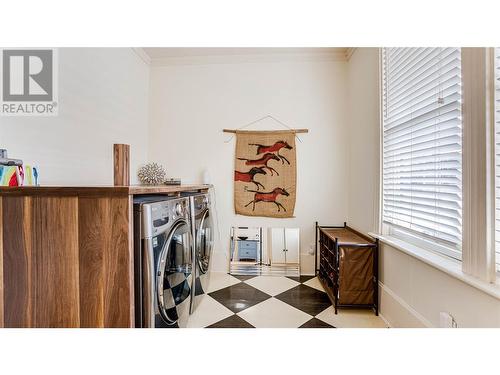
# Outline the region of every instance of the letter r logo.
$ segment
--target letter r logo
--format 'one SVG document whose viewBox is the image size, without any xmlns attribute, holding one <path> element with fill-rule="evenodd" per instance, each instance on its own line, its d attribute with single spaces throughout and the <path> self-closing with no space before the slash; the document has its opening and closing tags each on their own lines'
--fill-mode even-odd
<svg viewBox="0 0 500 375">
<path fill-rule="evenodd" d="M 41 102 L 53 100 L 53 50 L 3 50 L 3 56 L 2 60 L 3 66 L 3 101 L 37 101 Z"/>
</svg>

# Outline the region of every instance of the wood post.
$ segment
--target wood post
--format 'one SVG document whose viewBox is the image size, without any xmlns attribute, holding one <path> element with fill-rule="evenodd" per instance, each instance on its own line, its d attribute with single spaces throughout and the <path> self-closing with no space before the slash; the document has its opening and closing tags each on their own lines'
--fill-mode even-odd
<svg viewBox="0 0 500 375">
<path fill-rule="evenodd" d="M 130 146 L 126 144 L 114 144 L 113 148 L 114 162 L 114 186 L 130 186 Z"/>
</svg>

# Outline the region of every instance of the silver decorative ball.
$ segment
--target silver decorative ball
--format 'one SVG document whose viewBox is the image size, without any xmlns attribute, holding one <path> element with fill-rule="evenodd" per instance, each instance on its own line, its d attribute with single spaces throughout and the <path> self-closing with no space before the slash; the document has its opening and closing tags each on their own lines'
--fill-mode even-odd
<svg viewBox="0 0 500 375">
<path fill-rule="evenodd" d="M 141 183 L 147 185 L 155 185 L 162 184 L 165 180 L 166 176 L 166 172 L 164 168 L 160 165 L 156 163 L 149 163 L 139 168 L 138 173 L 138 177 Z"/>
</svg>

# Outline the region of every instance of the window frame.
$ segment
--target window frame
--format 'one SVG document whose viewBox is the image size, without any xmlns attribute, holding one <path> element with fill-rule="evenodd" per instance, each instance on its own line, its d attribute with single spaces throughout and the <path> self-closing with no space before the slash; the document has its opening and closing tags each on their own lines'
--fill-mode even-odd
<svg viewBox="0 0 500 375">
<path fill-rule="evenodd" d="M 490 284 L 500 285 L 500 272 L 496 271 L 495 257 L 495 149 L 495 110 L 494 106 L 495 74 L 495 48 L 462 47 L 462 128 L 463 132 L 462 147 L 462 241 L 461 264 L 463 273 Z M 455 259 L 437 250 L 437 246 L 429 241 L 416 241 L 408 236 L 395 233 L 389 224 L 383 222 L 383 166 L 384 104 L 384 72 L 383 49 L 379 47 L 379 172 L 376 229 L 382 235 L 393 236 L 401 241 L 442 256 L 447 259 Z"/>
<path fill-rule="evenodd" d="M 496 226 L 497 216 L 497 210 L 500 209 L 500 204 L 497 204 L 497 198 L 496 189 L 497 191 L 496 181 L 497 171 L 500 175 L 500 166 L 496 168 L 497 156 L 497 139 L 500 144 L 500 133 L 498 136 L 496 131 L 500 131 L 500 127 L 497 127 L 497 122 L 500 122 L 500 113 L 497 112 L 497 100 L 500 100 L 500 94 L 497 98 L 497 80 L 500 80 L 500 72 L 496 72 L 500 67 L 500 63 L 497 58 L 500 54 L 500 47 L 493 47 L 488 49 L 486 57 L 488 61 L 487 70 L 487 105 L 488 103 L 487 112 L 490 117 L 491 124 L 490 137 L 491 135 L 490 144 L 491 149 L 490 160 L 490 180 L 491 198 L 493 202 L 491 205 L 493 225 L 492 242 L 492 262 L 496 279 L 500 281 L 500 265 L 496 265 L 500 262 L 500 254 L 497 254 L 496 248 L 497 236 Z M 499 108 L 500 111 L 500 103 Z"/>
<path fill-rule="evenodd" d="M 454 243 L 414 230 L 384 221 L 384 146 L 385 106 L 385 83 L 384 48 L 379 48 L 379 55 L 380 115 L 380 162 L 379 166 L 380 170 L 379 193 L 379 208 L 378 223 L 380 234 L 389 235 L 424 249 L 455 260 L 462 261 L 462 243 L 455 245 Z M 462 182 L 462 196 L 463 194 L 463 180 Z M 463 235 L 463 221 L 462 223 L 462 237 Z M 463 129 L 462 131 L 462 143 L 463 141 Z M 462 209 L 462 221 L 463 219 L 463 207 Z M 462 128 L 463 126 L 463 116 L 462 118 Z M 463 96 L 463 88 L 461 94 Z M 463 142 L 462 144 L 462 152 L 463 150 Z"/>
</svg>

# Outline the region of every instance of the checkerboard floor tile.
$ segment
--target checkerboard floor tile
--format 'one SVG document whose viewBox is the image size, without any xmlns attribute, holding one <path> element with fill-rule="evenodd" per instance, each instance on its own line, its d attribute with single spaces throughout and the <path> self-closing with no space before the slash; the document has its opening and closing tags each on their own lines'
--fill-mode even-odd
<svg viewBox="0 0 500 375">
<path fill-rule="evenodd" d="M 313 316 L 315 316 L 332 305 L 326 293 L 302 284 L 299 285 L 284 292 L 276 296 L 276 298 Z"/>
<path fill-rule="evenodd" d="M 323 321 L 316 318 L 313 318 L 311 319 L 299 327 L 300 328 L 336 328 L 331 325 Z"/>
<path fill-rule="evenodd" d="M 237 313 L 254 305 L 266 300 L 271 297 L 269 295 L 257 289 L 252 287 L 244 282 L 240 283 L 208 294 L 212 298 L 235 313 Z"/>
<path fill-rule="evenodd" d="M 233 312 L 212 298 L 208 295 L 205 295 L 202 300 L 198 307 L 191 316 L 189 314 L 187 325 L 188 328 L 201 328 L 206 327 L 213 324 L 225 319 L 233 315 Z"/>
<path fill-rule="evenodd" d="M 286 277 L 292 280 L 296 281 L 300 283 L 304 283 L 308 281 L 309 280 L 314 278 L 314 276 L 300 275 L 302 276 L 296 277 L 290 276 Z"/>
<path fill-rule="evenodd" d="M 318 278 L 319 277 L 314 277 L 302 283 L 305 285 L 318 290 L 322 292 L 326 292 L 325 291 L 321 283 Z"/>
<path fill-rule="evenodd" d="M 332 306 L 331 306 L 319 314 L 315 317 L 322 321 L 340 328 L 387 328 L 387 327 L 383 320 L 379 317 L 375 316 L 371 310 L 361 309 L 339 309 L 336 315 Z"/>
<path fill-rule="evenodd" d="M 256 328 L 253 326 L 245 320 L 235 314 L 227 318 L 213 324 L 207 327 L 208 328 Z"/>
<path fill-rule="evenodd" d="M 259 276 L 245 281 L 245 283 L 271 296 L 275 296 L 292 288 L 301 284 L 298 282 L 290 279 L 286 277 L 268 276 Z"/>
<path fill-rule="evenodd" d="M 225 288 L 229 286 L 237 284 L 241 282 L 241 280 L 231 275 L 219 272 L 211 272 L 209 280 L 208 293 L 213 292 L 217 290 Z"/>
<path fill-rule="evenodd" d="M 335 315 L 329 299 L 318 279 L 313 276 L 287 277 L 277 276 L 233 276 L 225 274 L 211 274 L 209 292 L 193 315 L 189 317 L 188 327 L 226 328 L 328 328 L 385 327 L 385 323 L 370 310 L 346 310 L 342 309 Z"/>
<path fill-rule="evenodd" d="M 270 298 L 265 301 L 253 306 L 238 313 L 239 316 L 257 328 L 296 328 L 310 320 L 312 316 L 281 301 L 274 298 Z"/>
<path fill-rule="evenodd" d="M 250 279 L 256 277 L 255 275 L 235 275 L 233 276 L 241 281 L 245 281 Z"/>
</svg>

